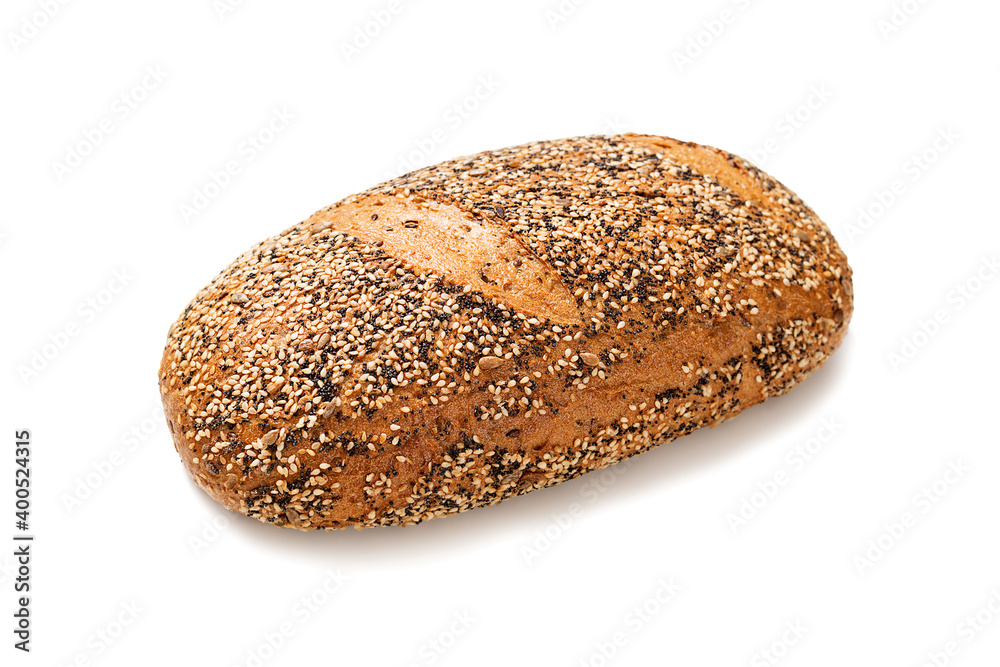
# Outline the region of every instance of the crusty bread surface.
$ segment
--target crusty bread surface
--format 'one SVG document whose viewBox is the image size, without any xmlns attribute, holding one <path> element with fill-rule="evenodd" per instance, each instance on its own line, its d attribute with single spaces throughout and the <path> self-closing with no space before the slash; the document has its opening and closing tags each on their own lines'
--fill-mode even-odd
<svg viewBox="0 0 1000 667">
<path fill-rule="evenodd" d="M 176 449 L 195 482 L 223 506 L 275 525 L 311 530 L 410 524 L 489 504 L 607 466 L 705 426 L 714 425 L 765 399 L 786 392 L 824 362 L 843 339 L 853 311 L 851 268 L 826 225 L 796 195 L 746 161 L 717 149 L 657 136 L 627 134 L 545 141 L 468 156 L 412 172 L 333 205 L 243 253 L 196 296 L 171 328 L 158 375 L 164 408 Z"/>
</svg>

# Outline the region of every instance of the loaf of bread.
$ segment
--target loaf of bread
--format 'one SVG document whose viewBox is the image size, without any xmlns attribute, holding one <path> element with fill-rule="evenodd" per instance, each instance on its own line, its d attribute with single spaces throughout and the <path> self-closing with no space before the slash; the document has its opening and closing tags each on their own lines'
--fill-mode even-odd
<svg viewBox="0 0 1000 667">
<path fill-rule="evenodd" d="M 627 134 L 546 141 L 472 155 L 418 170 L 345 199 L 245 252 L 197 295 L 170 330 L 159 373 L 162 401 L 176 449 L 196 483 L 223 506 L 275 525 L 303 529 L 405 525 L 485 506 L 610 465 L 705 426 L 712 426 L 794 386 L 826 360 L 844 337 L 853 310 L 851 268 L 828 228 L 795 194 L 738 156 L 708 147 L 657 136 Z"/>
</svg>

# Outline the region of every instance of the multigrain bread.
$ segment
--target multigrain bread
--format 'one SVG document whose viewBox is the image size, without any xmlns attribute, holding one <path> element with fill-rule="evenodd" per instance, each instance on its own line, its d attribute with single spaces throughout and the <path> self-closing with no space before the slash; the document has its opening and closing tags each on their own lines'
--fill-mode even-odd
<svg viewBox="0 0 1000 667">
<path fill-rule="evenodd" d="M 176 450 L 198 485 L 224 506 L 272 524 L 304 529 L 410 524 L 489 504 L 605 467 L 705 426 L 712 426 L 767 398 L 784 393 L 823 363 L 844 337 L 853 310 L 851 268 L 828 228 L 796 195 L 749 163 L 721 150 L 662 137 L 630 134 L 539 142 L 465 157 L 421 169 L 345 199 L 245 252 L 198 294 L 170 330 L 159 373 L 163 403 Z"/>
</svg>

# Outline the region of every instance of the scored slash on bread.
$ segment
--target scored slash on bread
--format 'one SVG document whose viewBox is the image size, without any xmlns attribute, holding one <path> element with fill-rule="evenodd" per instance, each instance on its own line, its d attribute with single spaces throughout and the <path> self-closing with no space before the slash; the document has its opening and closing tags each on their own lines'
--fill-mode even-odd
<svg viewBox="0 0 1000 667">
<path fill-rule="evenodd" d="M 853 310 L 851 269 L 826 225 L 794 194 L 750 163 L 717 149 L 655 136 L 629 134 L 544 141 L 460 158 L 412 172 L 331 206 L 244 253 L 198 294 L 171 329 L 160 368 L 161 394 L 174 443 L 194 481 L 224 506 L 273 524 L 305 529 L 409 524 L 496 502 L 604 467 L 705 426 L 714 425 L 765 399 L 785 392 L 822 364 L 843 339 Z"/>
</svg>

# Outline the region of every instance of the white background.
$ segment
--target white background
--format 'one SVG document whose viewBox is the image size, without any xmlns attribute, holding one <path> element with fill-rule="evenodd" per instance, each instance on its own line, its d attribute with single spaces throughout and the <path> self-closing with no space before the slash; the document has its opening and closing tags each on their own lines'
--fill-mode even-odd
<svg viewBox="0 0 1000 667">
<path fill-rule="evenodd" d="M 408 665 L 927 665 L 996 666 L 1000 650 L 1000 451 L 994 418 L 997 400 L 997 250 L 999 6 L 990 2 L 860 1 L 570 2 L 424 0 L 363 2 L 224 3 L 8 0 L 3 7 L 0 242 L 4 310 L 0 540 L 12 545 L 14 431 L 33 431 L 33 652 L 13 650 L 13 547 L 1 547 L 3 664 Z M 307 534 L 280 530 L 223 511 L 190 481 L 176 457 L 158 407 L 157 368 L 168 327 L 199 288 L 247 247 L 341 198 L 409 168 L 525 141 L 630 130 L 716 145 L 753 159 L 799 194 L 835 230 L 854 268 L 857 312 L 842 350 L 800 387 L 712 431 L 699 432 L 621 466 L 485 509 L 411 528 Z M 818 451 L 801 466 L 790 451 L 812 444 Z M 217 175 L 232 160 L 240 171 L 227 180 Z"/>
</svg>

